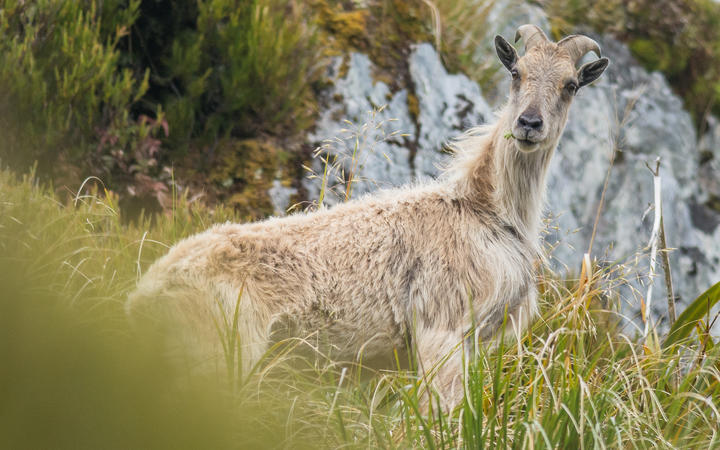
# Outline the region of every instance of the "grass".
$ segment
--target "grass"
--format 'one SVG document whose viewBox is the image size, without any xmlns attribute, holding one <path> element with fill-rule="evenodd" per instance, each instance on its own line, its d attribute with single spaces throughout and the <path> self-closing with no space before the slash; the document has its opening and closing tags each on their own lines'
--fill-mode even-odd
<svg viewBox="0 0 720 450">
<path fill-rule="evenodd" d="M 718 400 L 720 396 L 720 351 L 704 333 L 691 333 L 664 349 L 652 335 L 646 342 L 622 333 L 615 310 L 622 299 L 621 265 L 589 270 L 583 280 L 559 279 L 547 272 L 540 277 L 541 315 L 527 331 L 509 334 L 494 350 L 479 347 L 467 365 L 465 402 L 453 413 L 424 416 L 418 412 L 419 381 L 413 371 L 375 371 L 355 364 L 343 365 L 324 354 L 322 349 L 300 353 L 294 347 L 314 347 L 312 339 L 279 342 L 245 380 L 196 376 L 165 361 L 161 333 L 139 334 L 128 326 L 121 304 L 141 271 L 176 240 L 234 216 L 221 208 L 212 211 L 177 197 L 173 213 L 135 224 L 122 225 L 114 197 L 99 197 L 91 179 L 73 202 L 63 205 L 31 175 L 18 179 L 6 171 L 0 173 L 0 353 L 3 369 L 0 373 L 0 446 L 8 448 L 71 447 L 239 448 L 273 447 L 490 448 L 511 446 L 521 448 L 709 448 L 718 445 Z M 228 349 L 239 349 L 228 332 Z M 225 318 L 232 329 L 233 317 Z"/>
<path fill-rule="evenodd" d="M 431 12 L 433 36 L 435 48 L 440 52 L 446 66 L 452 71 L 460 71 L 479 83 L 483 88 L 492 86 L 498 69 L 492 57 L 487 56 L 494 54 L 494 49 L 489 49 L 488 45 L 493 36 L 489 35 L 490 22 L 492 10 L 496 7 L 496 2 L 492 0 L 464 0 L 460 1 L 440 0 L 422 0 Z M 514 0 L 507 5 L 508 9 L 518 8 Z"/>
<path fill-rule="evenodd" d="M 322 175 L 312 167 L 307 165 L 303 166 L 309 180 L 320 180 L 320 188 L 317 202 L 310 202 L 305 208 L 314 209 L 324 207 L 327 199 L 331 204 L 351 200 L 355 186 L 369 187 L 373 190 L 383 187 L 378 181 L 362 176 L 365 167 L 371 157 L 382 158 L 392 165 L 391 157 L 384 152 L 378 153 L 380 144 L 410 136 L 399 129 L 398 119 L 383 119 L 381 113 L 385 110 L 386 104 L 367 112 L 366 119 L 363 124 L 356 124 L 346 119 L 343 120 L 344 127 L 338 131 L 336 136 L 322 141 L 321 145 L 314 150 L 313 156 L 322 168 Z"/>
</svg>

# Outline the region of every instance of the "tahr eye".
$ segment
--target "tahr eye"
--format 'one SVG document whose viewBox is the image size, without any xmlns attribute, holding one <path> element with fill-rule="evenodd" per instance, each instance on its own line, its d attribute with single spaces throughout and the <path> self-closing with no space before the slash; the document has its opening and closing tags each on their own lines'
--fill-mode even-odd
<svg viewBox="0 0 720 450">
<path fill-rule="evenodd" d="M 510 72 L 513 79 L 514 80 L 518 79 L 519 77 L 519 73 L 517 69 L 512 69 Z"/>
<path fill-rule="evenodd" d="M 568 92 L 571 95 L 575 95 L 576 92 L 578 88 L 577 84 L 573 82 L 568 82 L 570 83 L 566 84 L 565 88 Z"/>
</svg>

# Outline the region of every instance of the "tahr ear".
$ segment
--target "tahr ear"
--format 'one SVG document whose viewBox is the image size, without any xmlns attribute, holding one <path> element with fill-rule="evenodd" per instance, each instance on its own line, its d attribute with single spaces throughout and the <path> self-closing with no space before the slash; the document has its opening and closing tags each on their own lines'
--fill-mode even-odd
<svg viewBox="0 0 720 450">
<path fill-rule="evenodd" d="M 609 60 L 606 58 L 602 58 L 585 64 L 578 70 L 578 79 L 579 87 L 584 86 L 596 80 L 605 70 L 609 64 Z"/>
<path fill-rule="evenodd" d="M 514 67 L 516 62 L 518 58 L 517 53 L 513 46 L 509 43 L 501 36 L 497 35 L 494 40 L 496 51 L 498 56 L 500 60 L 507 69 L 510 70 Z"/>
</svg>

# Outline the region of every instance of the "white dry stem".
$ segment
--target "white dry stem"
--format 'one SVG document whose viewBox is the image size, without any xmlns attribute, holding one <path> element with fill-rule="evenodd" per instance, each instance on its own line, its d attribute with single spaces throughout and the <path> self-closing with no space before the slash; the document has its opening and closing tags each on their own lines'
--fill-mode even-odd
<svg viewBox="0 0 720 450">
<path fill-rule="evenodd" d="M 337 388 L 335 393 L 333 399 L 331 406 L 328 412 L 328 421 L 332 414 L 336 405 L 337 398 L 344 380 L 346 374 L 347 368 L 343 366 L 341 373 Z"/>
<path fill-rule="evenodd" d="M 94 180 L 100 183 L 103 187 L 105 190 L 105 185 L 101 179 L 95 176 L 89 176 L 81 183 L 80 187 L 77 192 L 74 199 L 74 206 L 77 206 L 79 199 L 89 197 L 87 196 L 81 196 L 82 191 L 84 187 L 90 180 Z"/>
<path fill-rule="evenodd" d="M 650 261 L 650 267 L 648 276 L 649 280 L 645 306 L 645 322 L 644 337 L 647 338 L 652 320 L 651 313 L 652 295 L 653 291 L 654 281 L 656 274 L 655 269 L 656 265 L 660 226 L 662 215 L 661 188 L 661 178 L 659 172 L 659 156 L 656 160 L 656 169 L 653 173 L 654 189 L 654 222 L 648 246 L 651 248 Z"/>
<path fill-rule="evenodd" d="M 137 269 L 137 277 L 136 282 L 139 282 L 142 276 L 142 270 L 140 260 L 141 262 L 141 258 L 143 247 L 143 245 L 146 239 L 146 237 L 148 233 L 149 232 L 145 231 L 140 241 L 136 263 Z"/>
</svg>

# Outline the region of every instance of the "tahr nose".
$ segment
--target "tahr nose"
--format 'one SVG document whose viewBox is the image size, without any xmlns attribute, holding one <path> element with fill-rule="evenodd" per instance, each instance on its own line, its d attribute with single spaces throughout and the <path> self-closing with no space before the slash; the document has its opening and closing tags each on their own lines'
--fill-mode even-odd
<svg viewBox="0 0 720 450">
<path fill-rule="evenodd" d="M 540 130 L 543 124 L 543 121 L 540 115 L 536 113 L 524 113 L 518 118 L 518 122 L 521 127 L 527 130 Z"/>
</svg>

